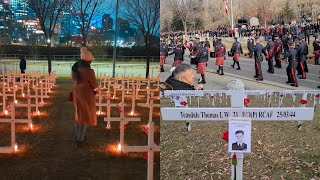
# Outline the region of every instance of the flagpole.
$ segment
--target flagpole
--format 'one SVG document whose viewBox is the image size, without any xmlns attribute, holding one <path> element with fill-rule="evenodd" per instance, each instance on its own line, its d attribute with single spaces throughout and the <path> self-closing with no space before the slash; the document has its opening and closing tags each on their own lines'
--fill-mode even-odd
<svg viewBox="0 0 320 180">
<path fill-rule="evenodd" d="M 234 25 L 233 12 L 233 7 L 232 3 L 233 5 L 233 0 L 231 0 L 230 5 L 231 9 L 230 7 L 231 13 L 231 21 L 232 31 L 234 31 Z M 233 37 L 233 32 L 232 35 Z"/>
</svg>

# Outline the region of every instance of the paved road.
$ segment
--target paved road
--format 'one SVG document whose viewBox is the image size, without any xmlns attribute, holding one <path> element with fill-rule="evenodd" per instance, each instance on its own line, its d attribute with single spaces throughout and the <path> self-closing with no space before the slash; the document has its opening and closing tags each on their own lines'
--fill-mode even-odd
<svg viewBox="0 0 320 180">
<path fill-rule="evenodd" d="M 213 77 L 214 85 L 209 82 L 209 89 L 218 89 L 225 86 L 229 81 L 236 78 L 246 82 L 245 85 L 250 84 L 250 89 L 261 89 L 262 86 L 268 89 L 272 87 L 275 87 L 283 89 L 317 89 L 317 86 L 320 85 L 319 78 L 319 73 L 320 65 L 317 66 L 310 63 L 308 64 L 309 72 L 307 75 L 307 79 L 298 79 L 299 87 L 297 88 L 286 84 L 287 79 L 286 70 L 287 63 L 285 62 L 282 63 L 282 69 L 275 68 L 275 74 L 271 74 L 267 73 L 268 66 L 266 61 L 262 62 L 262 69 L 264 81 L 256 81 L 253 77 L 255 74 L 254 63 L 254 59 L 250 59 L 246 57 L 242 56 L 240 62 L 241 70 L 237 70 L 231 67 L 233 61 L 231 57 L 227 57 L 225 61 L 225 65 L 224 69 L 225 73 L 225 76 L 220 76 L 216 74 L 217 66 L 215 66 L 215 59 L 211 58 L 210 57 L 207 69 L 206 78 Z M 173 60 L 173 55 L 168 57 L 166 62 L 165 69 L 168 72 L 171 67 Z M 184 63 L 190 63 L 190 59 L 186 54 Z M 166 73 L 161 73 L 161 81 L 167 76 Z M 196 79 L 200 77 L 200 75 L 196 75 Z M 214 86 L 220 86 L 218 88 Z"/>
</svg>

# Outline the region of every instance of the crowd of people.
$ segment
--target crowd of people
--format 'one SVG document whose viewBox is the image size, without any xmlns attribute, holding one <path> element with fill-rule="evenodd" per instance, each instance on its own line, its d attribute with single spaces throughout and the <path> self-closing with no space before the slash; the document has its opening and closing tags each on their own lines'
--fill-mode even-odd
<svg viewBox="0 0 320 180">
<path fill-rule="evenodd" d="M 320 51 L 320 38 L 318 34 L 314 34 L 315 38 L 312 44 L 313 48 L 313 55 L 309 57 L 308 46 L 310 40 L 307 34 L 301 32 L 297 35 L 293 34 L 288 31 L 282 31 L 276 29 L 275 31 L 267 36 L 267 45 L 263 46 L 260 42 L 263 38 L 254 32 L 251 32 L 249 37 L 247 39 L 248 56 L 255 59 L 255 77 L 257 81 L 263 81 L 263 73 L 261 70 L 261 63 L 265 58 L 268 62 L 268 73 L 275 73 L 275 68 L 282 69 L 282 61 L 288 61 L 288 65 L 286 69 L 288 78 L 287 83 L 298 88 L 298 82 L 296 76 L 298 75 L 300 79 L 306 79 L 308 71 L 307 61 L 308 57 L 314 59 L 315 65 L 319 65 Z M 198 83 L 204 84 L 206 83 L 205 76 L 205 71 L 209 57 L 216 58 L 217 72 L 220 75 L 224 75 L 223 65 L 227 55 L 232 56 L 234 62 L 232 66 L 234 69 L 237 64 L 237 70 L 241 70 L 239 59 L 241 53 L 243 55 L 243 49 L 236 36 L 229 53 L 226 48 L 220 37 L 214 36 L 212 39 L 213 48 L 210 47 L 209 38 L 205 38 L 205 41 L 200 41 L 201 38 L 193 37 L 188 40 L 183 42 L 180 38 L 171 53 L 168 42 L 164 39 L 161 40 L 160 52 L 161 60 L 160 64 L 162 73 L 164 71 L 163 67 L 166 57 L 174 54 L 174 61 L 173 66 L 178 67 L 183 62 L 186 49 L 190 50 L 191 64 L 196 64 L 197 68 L 197 74 L 200 75 Z M 208 49 L 214 50 L 211 53 Z"/>
</svg>

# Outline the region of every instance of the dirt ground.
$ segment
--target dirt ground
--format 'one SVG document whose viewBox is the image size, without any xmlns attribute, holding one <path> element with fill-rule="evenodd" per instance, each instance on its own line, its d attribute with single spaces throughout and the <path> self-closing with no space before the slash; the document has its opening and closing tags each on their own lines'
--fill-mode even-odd
<svg viewBox="0 0 320 180">
<path fill-rule="evenodd" d="M 39 109 L 47 115 L 33 118 L 34 124 L 34 129 L 31 133 L 25 125 L 17 125 L 17 138 L 16 140 L 19 145 L 19 152 L 15 154 L 0 154 L 0 180 L 31 179 L 90 179 L 124 180 L 126 179 L 139 180 L 147 178 L 147 160 L 142 153 L 128 153 L 120 154 L 114 150 L 119 142 L 119 134 L 118 123 L 112 123 L 112 130 L 105 129 L 105 123 L 102 116 L 98 118 L 98 126 L 88 128 L 88 146 L 81 149 L 76 149 L 74 130 L 74 111 L 72 103 L 68 102 L 67 97 L 72 88 L 70 78 L 58 78 L 48 105 L 49 106 Z M 132 146 L 147 145 L 148 136 L 142 130 L 141 125 L 147 124 L 149 109 L 137 106 L 136 110 L 142 119 L 142 122 L 132 122 L 128 123 L 125 133 L 125 143 Z M 0 123 L 0 146 L 8 146 L 10 142 L 10 126 L 7 124 Z M 154 113 L 154 120 L 156 128 L 155 138 L 155 142 L 158 146 L 160 143 L 159 113 Z M 160 160 L 159 153 L 155 153 L 154 175 L 154 179 L 160 179 Z M 125 109 L 128 114 L 130 110 L 131 100 L 126 97 L 126 102 L 130 104 Z M 112 109 L 112 116 L 119 116 L 117 109 Z M 18 118 L 22 113 L 26 113 L 24 109 L 18 110 L 17 114 Z M 146 102 L 146 99 L 141 99 L 136 102 L 139 103 Z M 159 104 L 159 99 L 154 102 Z M 160 110 L 156 107 L 155 112 Z"/>
<path fill-rule="evenodd" d="M 314 120 L 303 123 L 301 131 L 296 126 L 298 122 L 288 121 L 281 122 L 269 121 L 260 122 L 252 121 L 252 153 L 245 154 L 243 178 L 252 180 L 263 179 L 267 180 L 271 179 L 280 180 L 286 179 L 295 180 L 316 180 L 320 179 L 320 111 L 318 106 L 315 112 Z M 161 162 L 160 166 L 161 172 L 161 179 L 166 180 L 207 180 L 230 179 L 231 159 L 227 144 L 222 138 L 222 133 L 228 129 L 228 125 L 227 121 L 201 122 L 192 122 L 192 132 L 187 132 L 186 125 L 184 121 L 161 121 Z M 248 107 L 265 107 L 267 103 L 260 99 L 255 99 L 251 97 L 251 102 Z M 168 107 L 173 106 L 168 98 L 161 98 L 161 107 Z M 283 107 L 288 107 L 292 106 L 290 99 L 286 98 Z M 277 103 L 273 99 L 272 106 L 277 108 Z M 209 107 L 202 100 L 201 107 Z M 222 105 L 226 107 L 230 107 L 230 103 Z M 310 100 L 308 106 L 312 106 Z M 299 98 L 297 97 L 297 105 Z"/>
</svg>

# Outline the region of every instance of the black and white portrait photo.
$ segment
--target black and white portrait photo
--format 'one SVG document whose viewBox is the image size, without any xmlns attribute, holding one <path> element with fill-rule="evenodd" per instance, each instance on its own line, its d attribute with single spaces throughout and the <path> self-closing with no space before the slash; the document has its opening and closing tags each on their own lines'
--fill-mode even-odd
<svg viewBox="0 0 320 180">
<path fill-rule="evenodd" d="M 251 152 L 251 120 L 247 118 L 243 119 L 235 118 L 230 118 L 229 123 L 229 142 L 228 146 L 229 152 L 242 152 L 247 153 Z"/>
</svg>

